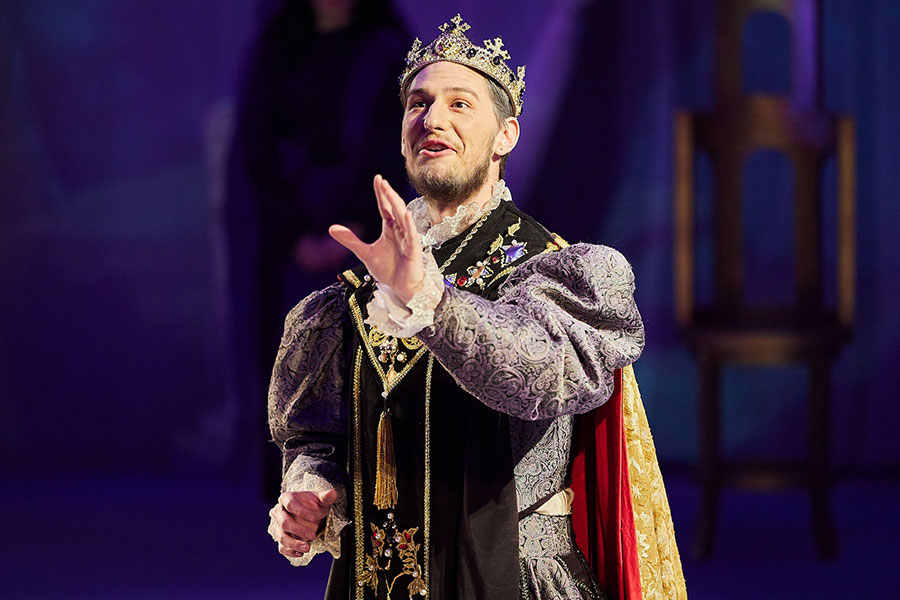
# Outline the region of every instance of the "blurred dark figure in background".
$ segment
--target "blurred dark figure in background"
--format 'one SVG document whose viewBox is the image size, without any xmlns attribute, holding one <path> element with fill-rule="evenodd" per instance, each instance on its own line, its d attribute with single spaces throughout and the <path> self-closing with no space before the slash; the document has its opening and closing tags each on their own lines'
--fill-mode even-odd
<svg viewBox="0 0 900 600">
<path fill-rule="evenodd" d="M 405 181 L 396 123 L 401 112 L 394 79 L 402 62 L 408 35 L 388 0 L 289 0 L 280 2 L 265 21 L 253 46 L 243 81 L 229 166 L 226 212 L 229 242 L 232 338 L 243 429 L 257 437 L 238 448 L 262 447 L 265 494 L 277 496 L 280 483 L 280 452 L 270 443 L 264 420 L 268 379 L 288 309 L 310 292 L 328 285 L 350 257 L 325 231 L 332 222 L 349 223 L 363 237 L 376 237 L 381 219 L 370 201 L 372 174 L 381 173 L 393 181 Z M 376 90 L 362 97 L 348 90 Z"/>
</svg>

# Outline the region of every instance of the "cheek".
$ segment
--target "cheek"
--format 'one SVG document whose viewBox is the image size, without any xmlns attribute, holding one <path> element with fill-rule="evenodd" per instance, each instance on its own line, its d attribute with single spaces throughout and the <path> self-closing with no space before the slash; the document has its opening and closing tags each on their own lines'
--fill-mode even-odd
<svg viewBox="0 0 900 600">
<path fill-rule="evenodd" d="M 415 130 L 415 123 L 407 120 L 404 120 L 401 126 L 400 144 L 401 148 L 401 153 L 405 158 L 409 153 L 409 149 L 415 144 L 417 137 Z"/>
<path fill-rule="evenodd" d="M 400 142 L 400 151 L 402 156 L 408 157 L 408 150 L 409 146 L 408 139 L 406 132 L 402 132 Z"/>
</svg>

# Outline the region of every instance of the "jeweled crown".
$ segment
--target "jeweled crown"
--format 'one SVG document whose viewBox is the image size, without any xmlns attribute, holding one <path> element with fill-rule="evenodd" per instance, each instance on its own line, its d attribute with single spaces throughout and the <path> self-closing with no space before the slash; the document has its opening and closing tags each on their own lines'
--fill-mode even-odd
<svg viewBox="0 0 900 600">
<path fill-rule="evenodd" d="M 406 58 L 404 70 L 399 80 L 402 92 L 410 78 L 427 65 L 441 61 L 455 62 L 472 68 L 495 80 L 509 95 L 517 116 L 521 114 L 525 87 L 524 78 L 525 66 L 519 66 L 515 73 L 505 62 L 511 58 L 509 54 L 503 47 L 502 39 L 498 36 L 492 40 L 484 40 L 484 46 L 475 46 L 464 33 L 471 28 L 462 19 L 459 13 L 449 23 L 445 23 L 439 27 L 440 35 L 425 47 L 417 37 Z"/>
</svg>

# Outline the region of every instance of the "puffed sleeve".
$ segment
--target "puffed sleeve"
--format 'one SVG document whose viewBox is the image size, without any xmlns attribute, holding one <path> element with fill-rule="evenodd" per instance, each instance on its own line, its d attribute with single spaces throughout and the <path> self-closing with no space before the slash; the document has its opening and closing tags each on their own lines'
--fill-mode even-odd
<svg viewBox="0 0 900 600">
<path fill-rule="evenodd" d="M 315 554 L 328 550 L 335 558 L 340 556 L 339 532 L 347 523 L 345 480 L 344 470 L 347 429 L 347 408 L 342 392 L 345 362 L 342 350 L 344 331 L 348 318 L 342 284 L 336 283 L 307 297 L 291 310 L 286 319 L 284 333 L 272 372 L 268 401 L 268 417 L 271 434 L 283 453 L 283 472 L 282 491 L 305 491 L 324 492 L 334 488 L 339 494 L 318 538 L 312 542 L 310 551 L 301 558 L 290 559 L 294 565 L 307 564 Z"/>
<path fill-rule="evenodd" d="M 634 277 L 627 259 L 610 247 L 578 244 L 533 258 L 515 270 L 501 286 L 499 300 L 491 301 L 454 288 L 447 289 L 436 311 L 434 324 L 417 335 L 462 388 L 491 408 L 525 420 L 547 419 L 562 415 L 587 412 L 609 400 L 614 388 L 614 371 L 635 361 L 644 347 L 644 327 L 634 299 Z"/>
</svg>

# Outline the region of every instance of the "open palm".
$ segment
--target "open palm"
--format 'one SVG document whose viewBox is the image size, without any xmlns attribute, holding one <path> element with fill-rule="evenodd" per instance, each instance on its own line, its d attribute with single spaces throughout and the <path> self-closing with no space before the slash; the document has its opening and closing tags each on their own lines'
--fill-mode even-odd
<svg viewBox="0 0 900 600">
<path fill-rule="evenodd" d="M 364 263 L 370 273 L 378 282 L 391 288 L 403 302 L 408 302 L 424 282 L 424 272 L 421 241 L 415 226 L 412 216 L 401 197 L 381 175 L 376 175 L 373 184 L 380 214 L 382 218 L 382 234 L 374 243 L 366 243 L 361 240 L 349 229 L 341 225 L 332 225 L 329 229 L 329 234 L 338 242 L 354 253 L 359 260 Z"/>
</svg>

